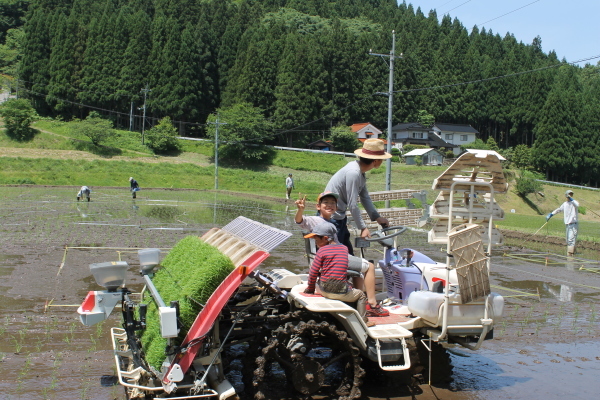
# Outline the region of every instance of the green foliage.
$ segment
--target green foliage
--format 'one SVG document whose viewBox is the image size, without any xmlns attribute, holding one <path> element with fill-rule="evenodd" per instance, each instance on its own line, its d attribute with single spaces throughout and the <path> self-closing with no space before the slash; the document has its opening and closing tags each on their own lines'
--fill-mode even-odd
<svg viewBox="0 0 600 400">
<path fill-rule="evenodd" d="M 272 136 L 272 127 L 270 122 L 265 119 L 259 108 L 254 107 L 248 103 L 241 103 L 228 107 L 219 109 L 216 114 L 211 114 L 207 122 L 216 129 L 209 129 L 208 134 L 214 139 L 218 128 L 219 154 L 219 159 L 225 160 L 234 165 L 246 162 L 264 162 L 270 159 L 275 155 L 271 149 L 262 144 Z M 219 125 L 217 125 L 217 117 Z"/>
<path fill-rule="evenodd" d="M 486 150 L 525 144 L 536 149 L 531 162 L 551 179 L 597 185 L 600 168 L 600 154 L 593 148 L 598 141 L 600 92 L 598 66 L 580 67 L 562 63 L 555 53 L 543 54 L 539 37 L 530 44 L 519 42 L 509 34 L 501 36 L 480 28 L 469 31 L 456 19 L 427 16 L 404 2 L 361 0 L 327 1 L 242 1 L 152 2 L 124 0 L 114 7 L 105 2 L 21 1 L 6 0 L 2 3 L 0 69 L 11 76 L 19 64 L 20 94 L 28 97 L 40 115 L 61 115 L 67 120 L 81 117 L 91 108 L 109 110 L 117 125 L 125 125 L 132 101 L 137 108 L 146 105 L 147 117 L 157 120 L 167 115 L 189 135 L 199 136 L 195 130 L 218 106 L 227 107 L 244 102 L 260 108 L 280 135 L 263 134 L 264 143 L 287 146 L 310 143 L 317 135 L 340 123 L 368 121 L 379 127 L 387 124 L 386 99 L 372 94 L 385 88 L 386 64 L 376 57 L 359 57 L 368 49 L 379 52 L 388 50 L 392 28 L 412 47 L 395 76 L 396 86 L 407 91 L 395 100 L 394 121 L 418 121 L 429 127 L 433 120 L 471 125 L 488 139 Z M 244 164 L 270 156 L 246 145 L 248 152 L 231 151 L 231 156 Z M 477 85 L 448 86 L 448 83 L 480 81 Z M 133 128 L 142 131 L 138 117 Z M 511 74 L 523 71 L 536 71 L 516 76 Z M 435 91 L 413 89 L 436 87 Z"/>
<path fill-rule="evenodd" d="M 529 171 L 520 171 L 520 177 L 516 177 L 516 185 L 515 189 L 516 193 L 522 197 L 525 197 L 529 194 L 540 192 L 542 189 L 542 183 L 536 180 L 544 177 L 540 175 Z"/>
<path fill-rule="evenodd" d="M 233 271 L 234 266 L 229 258 L 214 247 L 206 243 L 196 236 L 188 236 L 177 243 L 170 251 L 161 263 L 162 267 L 154 275 L 153 282 L 166 305 L 173 301 L 179 301 L 180 313 L 180 319 L 183 327 L 175 343 L 180 344 L 202 307 L 220 284 Z M 160 323 L 158 315 L 158 308 L 147 291 L 143 301 L 148 304 L 147 321 L 147 328 L 141 337 L 142 345 L 145 350 L 147 362 L 159 370 L 164 359 L 167 340 L 160 335 Z"/>
<path fill-rule="evenodd" d="M 15 140 L 22 141 L 27 141 L 33 139 L 35 132 L 30 126 L 38 116 L 30 102 L 25 99 L 9 99 L 0 106 L 0 116 L 3 116 L 7 136 Z"/>
<path fill-rule="evenodd" d="M 333 174 L 348 163 L 348 159 L 341 155 L 328 154 L 324 153 L 292 152 L 286 151 L 279 151 L 273 160 L 273 165 L 284 168 L 302 171 L 321 171 L 329 174 Z"/>
<path fill-rule="evenodd" d="M 461 151 L 465 151 L 469 149 L 490 150 L 489 146 L 481 139 L 477 138 L 474 142 L 468 143 L 469 144 L 460 145 Z"/>
<path fill-rule="evenodd" d="M 356 134 L 353 132 L 349 126 L 342 124 L 333 127 L 330 132 L 330 139 L 334 147 L 335 151 L 353 153 L 360 145 L 360 141 L 356 138 Z"/>
<path fill-rule="evenodd" d="M 490 136 L 487 141 L 486 143 L 488 151 L 489 150 L 498 151 L 500 150 L 497 143 L 494 138 Z"/>
<path fill-rule="evenodd" d="M 419 110 L 417 118 L 417 122 L 424 126 L 428 128 L 432 127 L 435 123 L 435 117 L 431 114 L 430 114 L 425 110 Z"/>
<path fill-rule="evenodd" d="M 527 145 L 522 144 L 515 146 L 511 161 L 513 166 L 518 169 L 530 169 L 532 164 L 531 163 L 531 149 Z"/>
<path fill-rule="evenodd" d="M 158 125 L 145 132 L 145 136 L 146 144 L 153 150 L 158 153 L 163 153 L 175 150 L 180 150 L 179 140 L 177 138 L 177 129 L 172 125 L 170 117 L 167 116 L 160 120 Z"/>
<path fill-rule="evenodd" d="M 99 146 L 103 142 L 115 135 L 112 122 L 106 119 L 100 118 L 99 114 L 92 112 L 86 119 L 76 122 L 71 125 L 71 129 L 90 139 L 95 146 Z"/>
<path fill-rule="evenodd" d="M 414 162 L 415 160 L 415 165 L 420 166 L 422 166 L 423 163 L 422 156 L 417 155 L 416 157 L 415 155 Z"/>
<path fill-rule="evenodd" d="M 396 147 L 392 147 L 391 152 L 392 155 L 399 156 L 401 153 L 400 149 Z"/>
<path fill-rule="evenodd" d="M 0 72 L 13 77 L 17 76 L 17 66 L 21 57 L 22 45 L 24 38 L 24 33 L 22 29 L 9 29 L 6 33 L 6 39 L 4 43 L 0 44 Z M 10 84 L 10 86 L 15 86 L 14 79 Z"/>
</svg>

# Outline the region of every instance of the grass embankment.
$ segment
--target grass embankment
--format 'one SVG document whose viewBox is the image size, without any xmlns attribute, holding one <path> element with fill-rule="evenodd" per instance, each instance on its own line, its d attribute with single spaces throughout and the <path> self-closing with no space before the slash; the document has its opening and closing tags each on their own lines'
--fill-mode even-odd
<svg viewBox="0 0 600 400">
<path fill-rule="evenodd" d="M 142 187 L 187 188 L 212 190 L 215 186 L 215 172 L 212 143 L 199 141 L 182 141 L 182 152 L 169 157 L 153 155 L 149 149 L 140 143 L 140 133 L 121 131 L 104 146 L 95 146 L 72 130 L 69 123 L 45 120 L 36 122 L 35 127 L 40 131 L 31 142 L 15 142 L 0 134 L 0 152 L 4 146 L 12 148 L 12 154 L 5 151 L 0 172 L 0 184 L 16 184 L 92 186 L 128 186 L 128 176 L 134 176 Z M 295 181 L 294 197 L 306 193 L 308 200 L 315 200 L 333 173 L 351 160 L 338 155 L 307 153 L 288 151 L 277 151 L 271 165 L 256 165 L 244 168 L 230 168 L 224 162 L 219 163 L 219 189 L 273 197 L 280 199 L 285 195 L 285 178 L 291 171 Z M 545 185 L 544 196 L 530 195 L 525 200 L 509 189 L 508 193 L 496 196 L 499 204 L 505 211 L 505 220 L 496 222 L 499 228 L 534 234 L 545 222 L 544 215 L 558 207 L 564 199 L 564 187 Z M 430 166 L 422 167 L 392 163 L 392 189 L 415 189 L 428 191 L 428 203 L 432 203 L 438 194 L 431 191 L 431 182 L 444 171 L 445 167 Z M 581 204 L 580 240 L 600 241 L 599 191 L 577 189 L 575 197 Z M 367 173 L 370 192 L 385 190 L 385 167 Z M 564 226 L 561 215 L 556 215 L 538 234 L 564 237 Z M 28 149 L 23 157 L 14 157 L 14 147 Z M 405 202 L 399 201 L 391 205 L 403 206 Z"/>
</svg>

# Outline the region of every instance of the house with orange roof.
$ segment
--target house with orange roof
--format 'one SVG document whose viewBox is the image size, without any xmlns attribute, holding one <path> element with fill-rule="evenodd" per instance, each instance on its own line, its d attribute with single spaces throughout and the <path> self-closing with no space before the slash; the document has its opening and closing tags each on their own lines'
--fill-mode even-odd
<svg viewBox="0 0 600 400">
<path fill-rule="evenodd" d="M 373 125 L 368 122 L 366 123 L 359 123 L 351 125 L 351 130 L 358 136 L 356 136 L 359 141 L 363 141 L 370 138 L 374 138 L 377 139 L 383 132 L 377 128 Z"/>
</svg>

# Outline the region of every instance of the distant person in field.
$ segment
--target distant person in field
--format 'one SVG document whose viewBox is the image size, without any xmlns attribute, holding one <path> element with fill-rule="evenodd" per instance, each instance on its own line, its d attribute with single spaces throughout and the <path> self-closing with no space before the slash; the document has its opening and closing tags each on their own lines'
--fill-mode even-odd
<svg viewBox="0 0 600 400">
<path fill-rule="evenodd" d="M 82 186 L 77 195 L 77 201 L 79 201 L 85 197 L 85 199 L 86 197 L 88 202 L 90 201 L 91 189 L 87 186 Z"/>
<path fill-rule="evenodd" d="M 385 217 L 381 217 L 370 198 L 366 185 L 366 178 L 365 173 L 373 169 L 379 168 L 385 159 L 392 158 L 391 154 L 384 151 L 384 142 L 379 139 L 366 139 L 362 148 L 353 152 L 358 155 L 358 160 L 349 163 L 333 175 L 326 186 L 325 192 L 339 193 L 337 204 L 337 211 L 332 217 L 332 223 L 338 228 L 337 235 L 339 241 L 347 247 L 350 254 L 354 255 L 347 223 L 346 211 L 350 211 L 356 226 L 360 231 L 363 238 L 370 237 L 370 233 L 361 215 L 361 211 L 358 205 L 358 198 L 372 221 L 375 221 L 384 228 L 388 226 L 388 221 Z"/>
<path fill-rule="evenodd" d="M 136 197 L 136 192 L 140 190 L 140 188 L 138 182 L 132 177 L 129 178 L 130 186 L 130 190 L 132 194 L 132 198 L 135 199 Z"/>
<path fill-rule="evenodd" d="M 566 201 L 562 203 L 560 207 L 550 213 L 546 217 L 547 223 L 553 215 L 562 212 L 564 213 L 564 221 L 566 228 L 567 256 L 574 256 L 578 230 L 578 214 L 579 202 L 572 198 L 574 194 L 572 190 L 567 190 L 565 193 Z"/>
<path fill-rule="evenodd" d="M 293 174 L 292 176 L 291 172 L 286 179 L 286 199 L 290 199 L 290 197 L 291 193 L 294 188 Z"/>
</svg>

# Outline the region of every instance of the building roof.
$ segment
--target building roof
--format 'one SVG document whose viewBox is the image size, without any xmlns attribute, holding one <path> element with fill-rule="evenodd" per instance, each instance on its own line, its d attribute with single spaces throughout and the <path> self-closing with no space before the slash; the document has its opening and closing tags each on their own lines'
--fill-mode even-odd
<svg viewBox="0 0 600 400">
<path fill-rule="evenodd" d="M 488 155 L 493 155 L 497 156 L 499 160 L 504 161 L 507 159 L 505 158 L 495 151 L 491 150 L 468 149 L 467 149 L 464 151 L 469 153 L 474 154 L 478 157 L 484 158 Z"/>
<path fill-rule="evenodd" d="M 368 122 L 364 123 L 358 123 L 351 125 L 351 131 L 355 133 L 366 127 L 370 125 L 373 129 L 377 131 L 377 133 L 382 133 L 382 131 L 370 123 L 371 122 Z"/>
<path fill-rule="evenodd" d="M 440 123 L 436 123 L 434 126 L 438 128 L 439 130 L 443 132 L 448 131 L 456 132 L 471 133 L 480 133 L 470 125 L 466 124 L 460 124 Z"/>
<path fill-rule="evenodd" d="M 392 131 L 396 130 L 411 129 L 429 129 L 417 122 L 412 122 L 410 123 L 401 123 L 396 125 L 392 127 Z"/>
<path fill-rule="evenodd" d="M 434 133 L 433 132 L 429 132 L 427 142 L 430 146 L 434 147 L 455 148 L 460 146 L 453 144 L 447 142 Z"/>
<path fill-rule="evenodd" d="M 415 149 L 403 155 L 403 157 L 412 156 L 420 156 L 425 154 L 431 151 L 435 151 L 439 153 L 440 152 L 435 149 L 431 148 L 427 149 Z"/>
<path fill-rule="evenodd" d="M 368 123 L 358 123 L 351 125 L 352 132 L 356 132 L 368 125 L 371 123 L 366 122 Z"/>
</svg>

